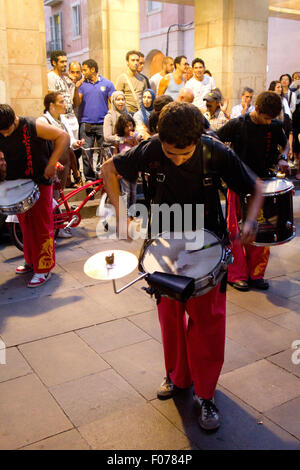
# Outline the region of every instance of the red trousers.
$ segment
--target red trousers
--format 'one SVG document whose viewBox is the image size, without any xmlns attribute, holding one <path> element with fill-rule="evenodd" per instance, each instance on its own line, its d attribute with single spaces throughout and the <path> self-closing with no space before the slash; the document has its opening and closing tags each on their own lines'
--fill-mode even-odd
<svg viewBox="0 0 300 470">
<path fill-rule="evenodd" d="M 259 247 L 251 245 L 242 245 L 237 237 L 239 233 L 239 229 L 238 222 L 241 218 L 241 209 L 239 196 L 231 190 L 228 190 L 227 196 L 228 198 L 228 206 L 227 225 L 232 243 L 232 251 L 234 260 L 233 264 L 228 267 L 228 282 L 236 282 L 242 280 L 247 282 L 249 278 L 253 280 L 263 278 L 265 273 L 270 254 L 270 250 L 269 247 Z"/>
<path fill-rule="evenodd" d="M 202 398 L 209 399 L 213 397 L 224 360 L 226 307 L 226 293 L 220 293 L 220 285 L 206 294 L 201 296 L 191 298 L 184 304 L 175 300 L 163 297 L 158 306 L 159 319 L 161 327 L 164 352 L 166 373 L 178 388 L 188 388 L 193 382 L 195 393 Z M 185 311 L 188 315 L 188 323 L 186 320 Z"/>
<path fill-rule="evenodd" d="M 51 184 L 50 186 L 39 184 L 40 197 L 33 207 L 24 213 L 18 215 L 20 226 L 22 231 L 23 239 L 24 256 L 26 264 L 33 265 L 33 273 L 45 273 L 53 269 L 55 265 L 54 230 L 54 224 L 52 203 L 53 195 L 53 188 Z"/>
</svg>

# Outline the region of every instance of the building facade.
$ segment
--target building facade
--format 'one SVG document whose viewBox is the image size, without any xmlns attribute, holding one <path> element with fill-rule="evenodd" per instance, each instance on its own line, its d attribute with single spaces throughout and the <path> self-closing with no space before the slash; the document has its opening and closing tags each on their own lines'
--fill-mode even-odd
<svg viewBox="0 0 300 470">
<path fill-rule="evenodd" d="M 49 68 L 50 64 L 49 58 L 52 50 L 61 49 L 66 51 L 69 60 L 81 62 L 89 58 L 88 18 L 88 0 L 44 0 L 46 35 L 46 48 Z"/>
</svg>

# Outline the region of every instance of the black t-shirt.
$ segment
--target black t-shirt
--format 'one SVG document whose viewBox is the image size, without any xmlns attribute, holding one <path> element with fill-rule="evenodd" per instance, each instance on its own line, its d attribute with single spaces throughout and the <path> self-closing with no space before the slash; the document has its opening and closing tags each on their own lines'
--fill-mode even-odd
<svg viewBox="0 0 300 470">
<path fill-rule="evenodd" d="M 155 136 L 141 143 L 136 147 L 114 157 L 113 161 L 116 169 L 119 174 L 126 179 L 132 182 L 136 180 L 139 172 L 151 172 L 151 168 L 158 167 L 157 172 L 163 174 L 165 178 L 163 182 L 157 183 L 156 195 L 153 202 L 160 204 L 164 203 L 171 205 L 176 203 L 182 206 L 185 204 L 205 204 L 205 193 L 203 187 L 203 172 L 202 143 L 198 144 L 192 157 L 187 162 L 177 167 L 170 159 L 166 157 L 163 151 L 158 137 Z M 211 167 L 216 175 L 224 180 L 227 186 L 242 196 L 252 193 L 255 183 L 255 177 L 232 151 L 217 140 L 214 140 L 214 151 L 212 152 Z M 213 138 L 207 137 L 210 146 L 212 146 Z M 205 227 L 212 230 L 213 226 L 205 224 Z"/>
<path fill-rule="evenodd" d="M 44 178 L 43 174 L 48 162 L 50 155 L 50 147 L 45 139 L 38 138 L 36 130 L 36 119 L 24 117 L 20 117 L 18 126 L 10 136 L 5 137 L 0 134 L 0 149 L 4 154 L 5 159 L 7 163 L 7 174 L 6 179 L 9 180 L 28 178 L 33 180 L 38 183 L 51 184 L 51 181 Z"/>
<path fill-rule="evenodd" d="M 285 147 L 287 142 L 281 121 L 274 119 L 270 125 L 260 125 L 253 122 L 249 114 L 248 115 L 237 118 L 231 120 L 216 132 L 219 138 L 224 142 L 230 142 L 235 152 L 245 164 L 261 178 L 267 177 L 269 173 L 269 169 L 273 167 L 277 164 L 279 155 L 278 145 Z"/>
</svg>

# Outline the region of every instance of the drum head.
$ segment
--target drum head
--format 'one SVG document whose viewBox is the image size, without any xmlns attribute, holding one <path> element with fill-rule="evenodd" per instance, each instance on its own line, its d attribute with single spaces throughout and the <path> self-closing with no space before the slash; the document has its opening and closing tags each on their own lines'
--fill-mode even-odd
<svg viewBox="0 0 300 470">
<path fill-rule="evenodd" d="M 273 178 L 269 180 L 264 180 L 264 189 L 263 191 L 264 195 L 282 193 L 282 192 L 286 192 L 290 190 L 294 187 L 293 183 L 287 180 L 278 178 L 279 179 Z"/>
<path fill-rule="evenodd" d="M 175 274 L 194 278 L 196 280 L 204 277 L 216 268 L 222 258 L 223 248 L 221 244 L 198 251 L 189 252 L 186 248 L 186 243 L 191 243 L 190 232 L 181 234 L 182 240 L 175 239 L 175 234 L 167 232 L 161 235 L 150 243 L 145 250 L 141 261 L 141 265 L 146 272 L 151 274 L 156 271 L 161 272 Z M 204 241 L 204 246 L 217 242 L 218 238 L 212 233 L 206 230 L 202 230 L 202 234 Z"/>
<path fill-rule="evenodd" d="M 24 200 L 31 195 L 34 188 L 36 184 L 30 179 L 19 179 L 15 180 L 4 181 L 0 185 L 0 207 L 6 207 L 11 206 L 15 204 Z"/>
</svg>

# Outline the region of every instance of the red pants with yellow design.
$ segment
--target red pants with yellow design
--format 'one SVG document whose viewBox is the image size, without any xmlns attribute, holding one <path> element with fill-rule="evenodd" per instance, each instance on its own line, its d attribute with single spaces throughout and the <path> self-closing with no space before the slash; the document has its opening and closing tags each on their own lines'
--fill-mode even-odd
<svg viewBox="0 0 300 470">
<path fill-rule="evenodd" d="M 228 282 L 247 281 L 249 278 L 253 280 L 264 278 L 265 273 L 270 254 L 270 250 L 269 247 L 259 247 L 251 245 L 242 245 L 238 239 L 239 229 L 238 222 L 241 218 L 240 198 L 236 193 L 229 189 L 227 194 L 228 202 L 227 225 L 232 243 L 232 252 L 234 259 L 233 264 L 228 267 Z"/>
<path fill-rule="evenodd" d="M 220 293 L 220 285 L 204 295 L 190 298 L 185 304 L 175 300 L 163 297 L 158 305 L 158 311 L 161 328 L 164 352 L 166 373 L 178 388 L 188 388 L 193 383 L 195 392 L 200 398 L 209 399 L 213 397 L 224 360 L 225 339 L 226 293 Z M 185 311 L 188 315 L 188 323 L 186 320 Z"/>
<path fill-rule="evenodd" d="M 32 265 L 34 273 L 45 273 L 53 269 L 55 265 L 54 235 L 53 202 L 53 189 L 52 185 L 47 185 L 39 184 L 40 197 L 33 207 L 24 213 L 18 215 L 18 217 L 23 237 L 23 245 L 25 262 L 29 265 Z"/>
</svg>

